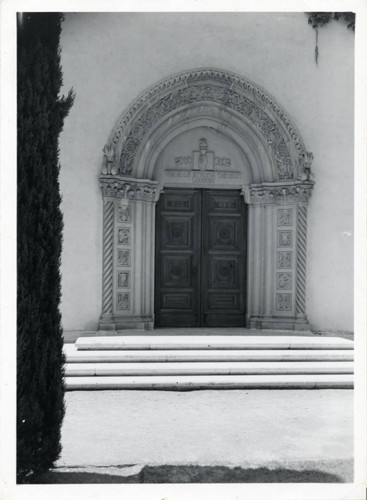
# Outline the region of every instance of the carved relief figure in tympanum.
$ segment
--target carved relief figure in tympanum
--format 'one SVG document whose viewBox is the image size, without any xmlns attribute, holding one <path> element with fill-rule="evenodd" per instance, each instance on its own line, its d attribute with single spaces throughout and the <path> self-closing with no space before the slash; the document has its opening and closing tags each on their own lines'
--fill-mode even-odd
<svg viewBox="0 0 367 500">
<path fill-rule="evenodd" d="M 199 161 L 199 166 L 201 170 L 205 170 L 206 169 L 207 161 L 206 155 L 207 149 L 207 142 L 205 138 L 204 138 L 200 140 L 199 150 L 200 148 Z"/>
</svg>

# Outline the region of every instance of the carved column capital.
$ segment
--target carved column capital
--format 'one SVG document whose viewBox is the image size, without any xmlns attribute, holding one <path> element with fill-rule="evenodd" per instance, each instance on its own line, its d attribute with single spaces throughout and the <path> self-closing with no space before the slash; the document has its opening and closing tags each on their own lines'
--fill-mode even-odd
<svg viewBox="0 0 367 500">
<path fill-rule="evenodd" d="M 158 189 L 157 182 L 144 179 L 129 179 L 127 180 L 121 177 L 100 176 L 99 181 L 103 197 L 134 200 L 140 200 L 150 202 L 156 201 L 157 193 Z"/>
<path fill-rule="evenodd" d="M 254 184 L 243 189 L 245 199 L 248 204 L 255 205 L 282 204 L 291 203 L 305 203 L 307 204 L 311 196 L 314 183 L 311 181 L 303 181 L 305 182 L 281 183 L 270 183 Z"/>
</svg>

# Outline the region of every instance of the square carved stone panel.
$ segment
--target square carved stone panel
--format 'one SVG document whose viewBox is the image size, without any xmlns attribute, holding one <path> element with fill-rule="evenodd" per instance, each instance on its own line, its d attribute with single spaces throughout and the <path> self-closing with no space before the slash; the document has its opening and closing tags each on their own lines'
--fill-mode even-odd
<svg viewBox="0 0 367 500">
<path fill-rule="evenodd" d="M 291 268 L 292 266 L 292 252 L 290 251 L 278 251 L 277 254 L 277 269 L 284 269 Z"/>
<path fill-rule="evenodd" d="M 236 257 L 222 257 L 214 256 L 210 258 L 210 268 L 209 273 L 210 279 L 210 287 L 234 288 L 238 286 L 238 263 Z"/>
<path fill-rule="evenodd" d="M 163 229 L 165 236 L 165 244 L 166 248 L 190 248 L 191 243 L 190 239 L 191 225 L 191 219 L 187 218 L 175 218 L 171 219 L 167 218 L 163 222 Z"/>
<path fill-rule="evenodd" d="M 279 290 L 288 290 L 292 289 L 292 273 L 286 272 L 278 272 L 277 275 L 276 284 L 276 288 Z"/>
<path fill-rule="evenodd" d="M 277 212 L 277 222 L 278 226 L 292 226 L 293 220 L 293 209 L 278 209 Z"/>
<path fill-rule="evenodd" d="M 223 220 L 215 218 L 210 219 L 210 237 L 209 248 L 215 250 L 221 249 L 232 250 L 236 250 L 239 248 L 238 235 L 238 229 L 237 231 L 238 222 L 231 220 Z"/>
<path fill-rule="evenodd" d="M 277 293 L 276 296 L 276 307 L 277 311 L 290 311 L 292 308 L 292 303 L 291 305 L 292 299 L 292 294 L 290 293 Z"/>
<path fill-rule="evenodd" d="M 292 245 L 292 231 L 281 231 L 281 230 L 277 232 L 278 236 L 278 247 L 291 247 Z"/>
<path fill-rule="evenodd" d="M 130 310 L 130 293 L 118 293 L 117 296 L 117 304 L 116 309 L 119 310 Z"/>
<path fill-rule="evenodd" d="M 124 249 L 123 250 L 119 249 L 118 248 L 117 257 L 118 266 L 125 266 L 130 267 L 130 250 Z"/>
<path fill-rule="evenodd" d="M 122 227 L 118 228 L 118 244 L 126 245 L 130 245 L 131 243 L 131 229 L 126 227 Z"/>
<path fill-rule="evenodd" d="M 130 288 L 130 271 L 120 271 L 122 272 L 118 272 L 117 287 L 120 288 Z"/>
<path fill-rule="evenodd" d="M 163 255 L 162 258 L 163 280 L 164 280 L 163 284 L 166 288 L 171 286 L 183 288 L 191 286 L 191 255 Z"/>
<path fill-rule="evenodd" d="M 118 217 L 118 222 L 127 223 L 131 223 L 132 221 L 131 208 L 129 207 L 123 206 L 119 206 L 118 209 L 118 214 L 117 219 Z"/>
</svg>

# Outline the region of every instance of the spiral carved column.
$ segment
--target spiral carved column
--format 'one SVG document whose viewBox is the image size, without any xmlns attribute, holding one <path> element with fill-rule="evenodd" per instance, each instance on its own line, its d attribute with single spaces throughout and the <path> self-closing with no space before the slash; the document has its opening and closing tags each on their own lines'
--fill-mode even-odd
<svg viewBox="0 0 367 500">
<path fill-rule="evenodd" d="M 102 299 L 102 316 L 112 314 L 113 308 L 113 253 L 114 231 L 114 201 L 104 201 L 103 228 L 103 276 Z"/>
<path fill-rule="evenodd" d="M 297 285 L 296 292 L 296 309 L 297 315 L 301 315 L 304 316 L 306 312 L 306 266 L 307 222 L 307 207 L 302 205 L 298 207 L 298 224 L 297 247 L 297 262 L 296 281 Z"/>
</svg>

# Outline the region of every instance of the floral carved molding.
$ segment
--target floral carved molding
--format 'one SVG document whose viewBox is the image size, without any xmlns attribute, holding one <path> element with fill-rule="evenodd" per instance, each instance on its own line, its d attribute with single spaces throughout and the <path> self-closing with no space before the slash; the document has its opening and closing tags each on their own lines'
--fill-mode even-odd
<svg viewBox="0 0 367 500">
<path fill-rule="evenodd" d="M 292 185 L 280 185 L 278 186 L 273 184 L 269 185 L 262 184 L 260 185 L 253 185 L 246 189 L 245 196 L 246 202 L 255 205 L 273 204 L 292 203 L 308 203 L 311 196 L 314 183 L 311 181 L 307 181 L 300 183 L 296 183 Z"/>
<path fill-rule="evenodd" d="M 310 168 L 313 156 L 305 150 L 301 137 L 284 109 L 266 92 L 254 84 L 234 74 L 218 70 L 208 69 L 199 69 L 176 75 L 158 84 L 139 97 L 122 116 L 113 133 L 111 141 L 104 149 L 105 156 L 102 175 L 133 175 L 134 162 L 137 156 L 139 147 L 143 145 L 154 126 L 168 118 L 172 113 L 188 106 L 209 103 L 234 111 L 243 116 L 263 138 L 268 145 L 275 165 L 277 178 L 283 180 L 301 179 L 307 181 L 310 177 Z"/>
<path fill-rule="evenodd" d="M 148 181 L 136 180 L 125 180 L 117 177 L 101 176 L 99 180 L 103 198 L 114 198 L 149 201 L 156 201 L 158 190 L 156 184 Z"/>
</svg>

